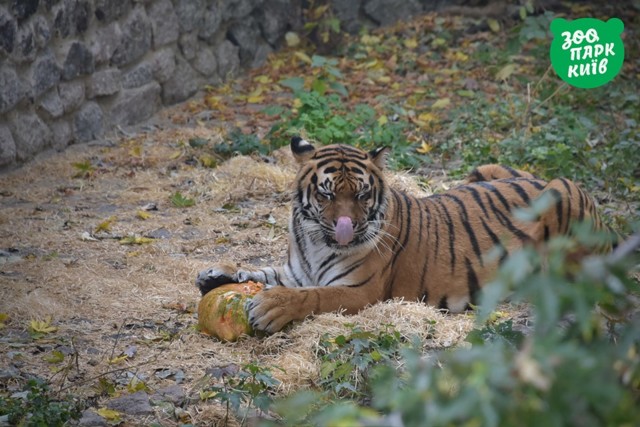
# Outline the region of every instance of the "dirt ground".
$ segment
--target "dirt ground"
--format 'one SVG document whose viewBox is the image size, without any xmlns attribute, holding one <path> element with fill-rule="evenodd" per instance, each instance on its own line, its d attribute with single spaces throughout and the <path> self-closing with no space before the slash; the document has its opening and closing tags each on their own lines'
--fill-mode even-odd
<svg viewBox="0 0 640 427">
<path fill-rule="evenodd" d="M 324 333 L 337 334 L 348 331 L 347 322 L 376 332 L 391 322 L 406 337 L 417 333 L 425 339 L 427 350 L 457 345 L 474 324 L 472 315 L 446 315 L 422 304 L 397 301 L 372 307 L 355 316 L 324 314 L 295 325 L 287 331 L 264 338 L 247 338 L 230 345 L 198 333 L 194 311 L 200 296 L 193 283 L 197 272 L 220 260 L 262 266 L 279 262 L 285 256 L 290 184 L 296 171 L 287 149 L 277 152 L 270 158 L 235 157 L 210 169 L 195 160 L 221 139 L 219 129 L 200 122 L 175 125 L 174 115 L 183 113 L 184 105 L 165 112 L 149 124 L 88 145 L 74 146 L 61 153 L 49 153 L 0 178 L 0 313 L 8 316 L 0 330 L 0 390 L 19 392 L 27 379 L 35 376 L 48 380 L 53 391 L 85 398 L 91 409 L 85 413 L 84 425 L 104 422 L 92 413 L 103 407 L 117 408 L 126 424 L 199 425 L 224 424 L 225 410 L 213 400 L 200 400 L 200 392 L 214 381 L 205 375 L 206 368 L 254 362 L 273 369 L 273 376 L 281 381 L 278 395 L 311 386 L 318 380 L 320 362 L 316 356 L 318 342 Z M 135 396 L 147 399 L 157 393 L 177 393 L 178 397 L 132 409 L 112 404 L 118 397 L 126 399 L 141 381 L 147 388 Z M 395 184 L 414 192 L 421 191 L 410 175 L 390 176 Z M 176 207 L 170 199 L 176 192 L 195 201 L 194 207 Z M 194 148 L 188 141 L 209 141 Z"/>
</svg>

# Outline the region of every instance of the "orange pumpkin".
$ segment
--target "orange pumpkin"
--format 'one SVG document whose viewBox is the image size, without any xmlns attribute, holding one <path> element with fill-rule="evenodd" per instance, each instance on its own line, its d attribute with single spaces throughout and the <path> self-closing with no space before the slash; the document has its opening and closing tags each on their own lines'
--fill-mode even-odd
<svg viewBox="0 0 640 427">
<path fill-rule="evenodd" d="M 249 323 L 245 307 L 246 302 L 265 287 L 262 283 L 249 281 L 244 283 L 229 284 L 218 287 L 206 294 L 201 300 L 198 307 L 198 322 L 200 330 L 205 333 L 216 337 L 224 341 L 236 341 L 241 334 L 253 335 L 253 331 Z"/>
</svg>

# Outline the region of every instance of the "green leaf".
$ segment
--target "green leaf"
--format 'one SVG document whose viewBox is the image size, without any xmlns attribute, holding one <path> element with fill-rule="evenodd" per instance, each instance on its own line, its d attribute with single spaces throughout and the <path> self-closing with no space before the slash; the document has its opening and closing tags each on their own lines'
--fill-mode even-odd
<svg viewBox="0 0 640 427">
<path fill-rule="evenodd" d="M 178 191 L 177 191 L 169 197 L 172 204 L 176 207 L 183 208 L 190 207 L 195 205 L 195 200 L 184 196 Z"/>
<path fill-rule="evenodd" d="M 303 90 L 305 82 L 304 78 L 300 77 L 292 77 L 279 81 L 279 84 L 283 86 L 291 89 L 292 91 L 297 92 Z"/>
</svg>

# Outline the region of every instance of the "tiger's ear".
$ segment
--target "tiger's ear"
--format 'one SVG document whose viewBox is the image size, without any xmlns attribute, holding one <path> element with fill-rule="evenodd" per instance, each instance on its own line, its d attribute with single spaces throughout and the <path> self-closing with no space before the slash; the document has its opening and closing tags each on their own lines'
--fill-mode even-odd
<svg viewBox="0 0 640 427">
<path fill-rule="evenodd" d="M 299 136 L 292 137 L 290 146 L 295 159 L 299 164 L 303 164 L 312 157 L 315 152 L 315 147 L 310 143 Z"/>
<path fill-rule="evenodd" d="M 371 161 L 381 170 L 386 168 L 386 163 L 388 155 L 390 150 L 388 146 L 383 146 L 370 151 L 368 155 Z"/>
</svg>

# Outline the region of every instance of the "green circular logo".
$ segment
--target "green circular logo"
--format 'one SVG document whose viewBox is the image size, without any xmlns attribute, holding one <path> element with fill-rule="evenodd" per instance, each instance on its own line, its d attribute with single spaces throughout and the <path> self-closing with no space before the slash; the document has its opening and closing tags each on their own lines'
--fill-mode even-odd
<svg viewBox="0 0 640 427">
<path fill-rule="evenodd" d="M 617 18 L 612 18 L 605 22 L 601 20 L 592 18 L 583 18 L 571 21 L 560 18 L 552 20 L 550 28 L 554 38 L 550 48 L 551 63 L 554 69 L 561 79 L 575 87 L 584 88 L 594 88 L 605 84 L 612 80 L 621 70 L 624 59 L 624 46 L 620 36 L 624 28 L 623 22 Z"/>
</svg>

